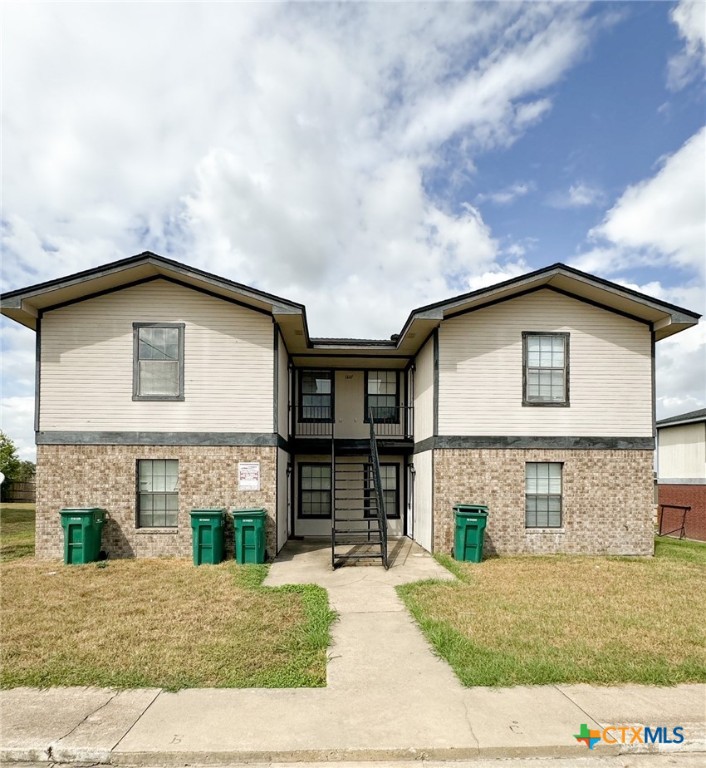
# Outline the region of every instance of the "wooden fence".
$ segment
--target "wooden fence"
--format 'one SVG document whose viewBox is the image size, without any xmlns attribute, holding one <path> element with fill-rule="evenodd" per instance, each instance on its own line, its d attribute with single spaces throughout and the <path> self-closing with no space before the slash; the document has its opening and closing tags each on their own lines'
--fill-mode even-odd
<svg viewBox="0 0 706 768">
<path fill-rule="evenodd" d="M 1 487 L 1 497 L 2 502 L 11 503 L 34 503 L 36 500 L 36 482 L 5 481 Z"/>
</svg>

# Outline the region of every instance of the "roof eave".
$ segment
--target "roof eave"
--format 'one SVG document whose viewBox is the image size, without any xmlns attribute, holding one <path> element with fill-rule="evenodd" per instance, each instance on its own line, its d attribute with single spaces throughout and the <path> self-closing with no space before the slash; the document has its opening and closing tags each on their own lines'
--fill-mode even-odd
<svg viewBox="0 0 706 768">
<path fill-rule="evenodd" d="M 402 330 L 398 344 L 402 346 L 410 329 L 417 320 L 434 318 L 438 323 L 449 316 L 483 308 L 495 302 L 510 299 L 524 292 L 546 288 L 562 289 L 562 285 L 553 285 L 552 282 L 572 282 L 575 289 L 574 296 L 580 300 L 587 300 L 587 296 L 581 295 L 577 289 L 581 286 L 592 291 L 599 291 L 603 296 L 602 305 L 607 309 L 612 309 L 630 315 L 616 306 L 619 300 L 630 305 L 634 319 L 649 323 L 653 330 L 657 341 L 696 325 L 701 315 L 651 297 L 561 264 L 555 264 L 540 270 L 440 302 L 415 309 L 410 314 Z M 612 304 L 609 298 L 614 298 Z"/>
<path fill-rule="evenodd" d="M 73 274 L 69 276 L 5 293 L 0 296 L 0 312 L 26 327 L 36 330 L 36 318 L 44 311 L 99 295 L 107 290 L 116 290 L 147 279 L 162 277 L 199 289 L 205 290 L 225 299 L 232 299 L 276 316 L 293 315 L 302 317 L 302 324 L 308 337 L 304 306 L 265 292 L 254 289 L 198 269 L 156 255 L 148 252 L 97 268 Z"/>
</svg>

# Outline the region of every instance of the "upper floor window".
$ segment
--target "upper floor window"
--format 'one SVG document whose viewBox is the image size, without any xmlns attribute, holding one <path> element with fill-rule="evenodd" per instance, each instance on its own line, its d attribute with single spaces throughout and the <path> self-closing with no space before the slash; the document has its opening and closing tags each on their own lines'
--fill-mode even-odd
<svg viewBox="0 0 706 768">
<path fill-rule="evenodd" d="M 372 409 L 373 421 L 377 423 L 399 423 L 399 371 L 381 370 L 368 370 L 366 374 L 365 421 L 369 421 L 369 414 Z"/>
<path fill-rule="evenodd" d="M 562 464 L 554 462 L 550 463 L 541 463 L 527 462 L 526 466 L 525 511 L 525 524 L 527 528 L 544 527 L 562 527 Z"/>
<path fill-rule="evenodd" d="M 303 370 L 300 374 L 299 401 L 299 421 L 333 421 L 334 411 L 334 380 L 332 371 Z"/>
<path fill-rule="evenodd" d="M 133 323 L 134 345 L 133 394 L 133 399 L 160 400 L 184 400 L 183 384 L 184 376 L 184 324 Z"/>
<path fill-rule="evenodd" d="M 523 332 L 523 405 L 569 406 L 569 333 Z"/>
<path fill-rule="evenodd" d="M 138 527 L 176 527 L 178 519 L 179 496 L 178 491 L 178 460 L 170 459 L 161 459 L 157 460 L 138 460 Z"/>
</svg>

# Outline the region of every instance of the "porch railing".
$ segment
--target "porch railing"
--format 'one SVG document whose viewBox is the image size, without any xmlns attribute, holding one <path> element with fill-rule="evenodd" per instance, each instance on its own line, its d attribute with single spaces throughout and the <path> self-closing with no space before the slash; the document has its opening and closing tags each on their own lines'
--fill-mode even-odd
<svg viewBox="0 0 706 768">
<path fill-rule="evenodd" d="M 404 406 L 388 406 L 370 407 L 366 418 L 361 414 L 358 424 L 362 421 L 372 424 L 375 436 L 379 438 L 388 438 L 411 439 L 413 435 L 413 405 Z M 329 438 L 333 436 L 336 416 L 332 406 L 294 406 L 294 437 Z M 338 420 L 336 428 L 336 437 L 367 437 L 367 429 L 361 435 L 356 434 L 355 423 L 348 419 Z"/>
</svg>

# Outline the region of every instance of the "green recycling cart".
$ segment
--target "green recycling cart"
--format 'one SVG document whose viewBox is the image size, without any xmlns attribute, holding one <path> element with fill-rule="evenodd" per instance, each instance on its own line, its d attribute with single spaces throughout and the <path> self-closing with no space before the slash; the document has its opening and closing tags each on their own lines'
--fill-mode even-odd
<svg viewBox="0 0 706 768">
<path fill-rule="evenodd" d="M 488 512 L 488 507 L 484 505 L 466 504 L 458 504 L 454 506 L 455 522 L 455 533 L 454 558 L 459 561 L 481 562 L 483 555 L 483 544 Z"/>
<path fill-rule="evenodd" d="M 265 535 L 266 513 L 263 508 L 256 509 L 236 509 L 231 512 L 234 523 L 235 549 L 235 561 L 240 564 L 253 563 L 265 563 Z"/>
<path fill-rule="evenodd" d="M 219 564 L 224 558 L 224 524 L 225 508 L 202 508 L 192 510 L 190 514 L 191 519 L 193 560 L 195 565 L 206 564 Z"/>
<path fill-rule="evenodd" d="M 61 510 L 61 523 L 64 530 L 64 564 L 85 564 L 99 560 L 101 546 L 101 536 L 105 518 L 105 510 L 98 508 L 65 508 Z"/>
</svg>

